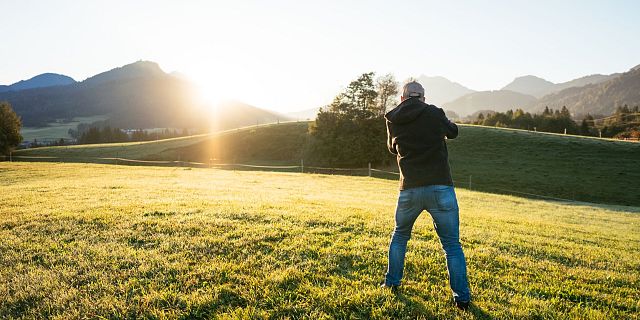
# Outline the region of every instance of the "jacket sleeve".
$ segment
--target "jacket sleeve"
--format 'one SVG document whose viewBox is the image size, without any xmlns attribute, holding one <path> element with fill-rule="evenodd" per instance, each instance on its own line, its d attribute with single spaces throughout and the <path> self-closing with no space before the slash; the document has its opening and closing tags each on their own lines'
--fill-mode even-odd
<svg viewBox="0 0 640 320">
<path fill-rule="evenodd" d="M 391 123 L 388 121 L 386 121 L 387 135 L 387 145 L 389 152 L 395 155 L 397 155 L 397 151 L 393 142 L 391 130 Z"/>
<path fill-rule="evenodd" d="M 443 109 L 440 109 L 443 122 L 445 130 L 445 134 L 448 139 L 455 139 L 458 135 L 458 129 L 457 125 L 448 119 Z"/>
</svg>

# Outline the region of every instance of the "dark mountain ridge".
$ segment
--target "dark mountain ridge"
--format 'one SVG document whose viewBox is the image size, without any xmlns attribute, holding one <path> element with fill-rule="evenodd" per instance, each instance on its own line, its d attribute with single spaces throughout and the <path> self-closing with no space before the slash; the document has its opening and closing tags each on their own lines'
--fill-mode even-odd
<svg viewBox="0 0 640 320">
<path fill-rule="evenodd" d="M 198 95 L 194 85 L 181 77 L 176 77 L 162 71 L 156 62 L 138 61 L 91 77 L 83 81 L 63 86 L 47 87 L 0 93 L 0 101 L 9 101 L 27 127 L 42 126 L 57 119 L 69 119 L 82 116 L 108 115 L 110 126 L 125 128 L 152 128 L 157 127 L 198 128 L 209 127 L 211 118 L 203 115 L 213 108 L 197 100 Z M 265 121 L 267 111 L 251 106 L 244 106 L 244 113 L 233 113 L 233 119 L 224 119 L 226 112 L 219 113 L 219 122 L 228 122 L 237 125 L 248 125 Z M 283 119 L 287 117 L 274 115 L 272 119 Z"/>
<path fill-rule="evenodd" d="M 0 85 L 0 92 L 13 91 L 17 91 L 29 89 L 47 87 L 56 86 L 60 86 L 72 84 L 77 82 L 72 78 L 64 75 L 53 73 L 44 73 L 33 77 L 27 80 L 22 80 L 17 82 L 10 85 Z"/>
<path fill-rule="evenodd" d="M 627 105 L 632 107 L 640 104 L 640 68 L 637 66 L 624 73 L 618 75 L 608 80 L 601 82 L 580 87 L 574 87 L 566 89 L 556 93 L 550 94 L 538 100 L 531 110 L 536 111 L 540 111 L 547 107 L 556 109 L 566 106 L 575 118 L 580 118 L 588 114 L 599 114 L 608 115 L 613 113 L 617 107 Z"/>
<path fill-rule="evenodd" d="M 443 104 L 442 109 L 453 111 L 464 117 L 469 115 L 479 110 L 505 111 L 509 109 L 521 108 L 527 110 L 530 106 L 536 102 L 536 98 L 532 96 L 508 90 L 500 90 L 496 91 L 483 91 L 471 93 L 461 97 L 451 102 Z"/>
<path fill-rule="evenodd" d="M 552 93 L 558 92 L 565 89 L 573 87 L 581 87 L 586 85 L 599 83 L 614 78 L 620 74 L 603 75 L 601 74 L 593 74 L 561 83 L 554 83 L 532 75 L 518 77 L 501 89 L 504 90 L 509 90 L 525 94 L 531 95 L 537 98 L 540 98 Z"/>
</svg>

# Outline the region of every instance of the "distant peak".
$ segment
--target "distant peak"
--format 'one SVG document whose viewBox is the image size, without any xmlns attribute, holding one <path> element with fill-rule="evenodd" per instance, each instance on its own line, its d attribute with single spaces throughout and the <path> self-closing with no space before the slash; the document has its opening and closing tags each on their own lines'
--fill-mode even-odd
<svg viewBox="0 0 640 320">
<path fill-rule="evenodd" d="M 85 80 L 84 83 L 102 83 L 117 80 L 145 77 L 164 76 L 166 74 L 156 62 L 140 60 L 133 63 L 128 64 L 99 74 Z"/>
<path fill-rule="evenodd" d="M 27 80 L 22 80 L 5 87 L 4 91 L 11 90 L 21 90 L 37 88 L 44 87 L 66 85 L 70 84 L 75 83 L 74 79 L 65 75 L 54 73 L 44 73 L 35 76 Z"/>
<path fill-rule="evenodd" d="M 32 79 L 38 77 L 61 77 L 70 78 L 68 76 L 56 73 L 42 73 L 32 78 Z"/>
<path fill-rule="evenodd" d="M 152 61 L 140 60 L 135 62 L 125 65 L 120 68 L 124 69 L 135 68 L 141 69 L 144 69 L 163 72 L 158 63 Z"/>
<path fill-rule="evenodd" d="M 416 79 L 421 79 L 421 78 L 437 80 L 442 80 L 446 81 L 451 82 L 450 80 L 442 76 L 429 76 L 422 74 Z"/>
<path fill-rule="evenodd" d="M 74 82 L 76 81 L 72 78 L 68 76 L 60 74 L 54 73 L 44 73 L 37 75 L 25 81 L 27 81 L 41 79 L 50 79 L 61 80 L 69 82 Z"/>
<path fill-rule="evenodd" d="M 550 82 L 549 81 L 540 77 L 532 75 L 523 75 L 525 76 L 516 77 L 515 80 L 541 80 L 546 82 Z"/>
</svg>

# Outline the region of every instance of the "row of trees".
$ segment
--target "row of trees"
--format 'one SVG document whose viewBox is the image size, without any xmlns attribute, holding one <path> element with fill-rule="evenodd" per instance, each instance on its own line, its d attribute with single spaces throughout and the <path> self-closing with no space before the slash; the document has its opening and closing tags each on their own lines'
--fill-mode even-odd
<svg viewBox="0 0 640 320">
<path fill-rule="evenodd" d="M 617 108 L 613 116 L 600 119 L 596 119 L 591 115 L 588 114 L 579 125 L 573 120 L 569 111 L 566 107 L 554 110 L 546 107 L 542 113 L 538 114 L 532 114 L 521 109 L 511 110 L 504 112 L 490 112 L 486 114 L 480 113 L 475 120 L 470 122 L 473 124 L 531 130 L 556 133 L 565 133 L 578 135 L 593 136 L 598 136 L 614 138 L 636 138 L 640 137 L 639 127 L 640 123 L 640 115 L 638 106 L 631 108 L 627 106 Z"/>
<path fill-rule="evenodd" d="M 129 142 L 146 141 L 171 138 L 189 135 L 189 130 L 185 129 L 181 131 L 175 130 L 165 129 L 161 131 L 155 131 L 153 132 L 141 129 L 133 130 L 125 130 L 118 128 L 113 128 L 107 125 L 102 127 L 98 126 L 93 126 L 83 129 L 77 139 L 77 143 L 82 144 L 111 143 L 114 142 Z"/>
<path fill-rule="evenodd" d="M 541 114 L 532 114 L 521 109 L 509 110 L 505 112 L 493 112 L 485 114 L 481 113 L 477 116 L 477 119 L 471 122 L 473 124 L 531 130 L 559 133 L 564 133 L 565 128 L 567 133 L 572 134 L 585 134 L 579 126 L 573 120 L 569 111 L 565 106 L 558 110 L 554 110 L 547 107 Z"/>
<path fill-rule="evenodd" d="M 315 163 L 326 165 L 357 166 L 362 166 L 370 162 L 377 164 L 387 164 L 392 159 L 386 150 L 385 141 L 386 130 L 384 118 L 387 109 L 397 103 L 398 83 L 393 76 L 389 74 L 376 78 L 374 72 L 362 74 L 358 79 L 351 82 L 345 90 L 337 95 L 331 104 L 319 111 L 315 122 L 310 129 L 310 141 L 307 152 Z"/>
</svg>

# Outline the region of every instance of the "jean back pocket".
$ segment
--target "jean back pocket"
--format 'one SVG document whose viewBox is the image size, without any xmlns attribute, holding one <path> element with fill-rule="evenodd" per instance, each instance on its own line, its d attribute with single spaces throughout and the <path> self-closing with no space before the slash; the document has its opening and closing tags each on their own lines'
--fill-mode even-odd
<svg viewBox="0 0 640 320">
<path fill-rule="evenodd" d="M 447 187 L 439 188 L 435 190 L 435 196 L 437 204 L 439 210 L 446 211 L 457 209 L 457 202 L 455 194 L 453 187 Z"/>
</svg>

